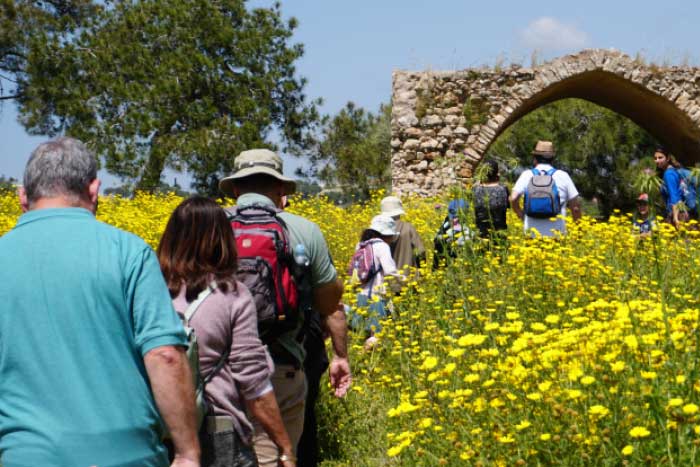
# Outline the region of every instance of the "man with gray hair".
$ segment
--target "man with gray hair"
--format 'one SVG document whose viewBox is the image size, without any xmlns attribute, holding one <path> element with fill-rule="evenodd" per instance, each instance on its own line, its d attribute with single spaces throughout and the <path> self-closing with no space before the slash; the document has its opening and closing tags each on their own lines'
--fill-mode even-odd
<svg viewBox="0 0 700 467">
<path fill-rule="evenodd" d="M 165 422 L 174 443 L 175 458 L 172 467 L 199 467 L 199 448 L 195 424 L 194 392 L 185 353 L 186 340 L 182 324 L 172 308 L 171 300 L 153 251 L 139 238 L 95 220 L 100 181 L 96 178 L 96 157 L 78 140 L 65 137 L 41 144 L 29 158 L 19 195 L 23 213 L 14 228 L 0 239 L 0 337 L 0 463 L 5 467 L 54 466 L 167 467 L 167 452 L 162 443 L 161 419 Z"/>
</svg>

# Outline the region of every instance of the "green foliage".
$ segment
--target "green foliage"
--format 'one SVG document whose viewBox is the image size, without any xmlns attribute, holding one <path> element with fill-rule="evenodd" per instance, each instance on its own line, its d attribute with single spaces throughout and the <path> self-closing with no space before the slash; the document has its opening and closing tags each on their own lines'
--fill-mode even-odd
<svg viewBox="0 0 700 467">
<path fill-rule="evenodd" d="M 419 120 L 426 116 L 428 108 L 432 103 L 432 97 L 429 91 L 425 91 L 421 89 L 416 89 L 416 95 L 417 93 L 415 108 L 415 115 Z"/>
<path fill-rule="evenodd" d="M 31 48 L 26 65 L 26 84 L 19 102 L 22 121 L 30 133 L 54 135 L 63 132 L 87 141 L 104 160 L 108 171 L 129 180 L 138 180 L 137 188 L 152 190 L 159 186 L 162 171 L 167 167 L 191 172 L 197 191 L 216 194 L 219 177 L 231 172 L 234 156 L 243 149 L 272 145 L 270 131 L 277 129 L 284 144 L 303 147 L 306 141 L 305 128 L 317 118 L 316 102 L 307 102 L 303 93 L 305 80 L 296 76 L 295 63 L 303 54 L 303 45 L 289 43 L 297 23 L 295 19 L 283 21 L 279 2 L 268 8 L 247 9 L 244 0 L 207 1 L 203 0 L 130 0 L 110 3 L 90 24 L 63 40 L 46 40 Z"/>
<path fill-rule="evenodd" d="M 297 192 L 304 198 L 316 196 L 322 191 L 322 187 L 316 182 L 311 180 L 302 180 L 296 179 Z"/>
<path fill-rule="evenodd" d="M 27 69 L 33 53 L 38 49 L 46 49 L 51 50 L 63 42 L 67 41 L 81 29 L 88 26 L 93 18 L 101 9 L 100 3 L 89 0 L 47 0 L 43 1 L 23 0 L 0 0 L 0 100 L 16 99 L 25 93 L 28 81 Z"/>
<path fill-rule="evenodd" d="M 160 181 L 157 187 L 151 191 L 154 193 L 163 194 L 173 193 L 178 196 L 185 198 L 193 194 L 185 190 L 176 182 L 171 185 L 163 181 Z M 104 195 L 116 195 L 125 198 L 133 198 L 137 191 L 137 187 L 133 184 L 128 183 L 115 187 L 109 187 L 104 190 Z"/>
<path fill-rule="evenodd" d="M 651 135 L 630 120 L 612 111 L 583 100 L 567 99 L 547 105 L 523 117 L 503 133 L 489 149 L 489 156 L 501 161 L 510 161 L 512 165 L 528 167 L 532 164 L 531 152 L 537 140 L 550 140 L 554 142 L 557 153 L 555 166 L 569 171 L 582 196 L 589 199 L 597 199 L 600 213 L 603 217 L 609 216 L 613 209 L 631 210 L 640 190 L 653 192 L 653 187 L 646 185 L 642 187 L 638 179 L 645 168 L 649 168 L 649 159 L 657 143 Z"/>
<path fill-rule="evenodd" d="M 389 144 L 391 131 L 390 127 L 391 107 L 387 105 L 381 105 L 378 113 L 374 114 L 356 106 L 350 101 L 335 117 L 325 116 L 321 125 L 320 135 L 313 149 L 309 155 L 310 167 L 303 175 L 319 178 L 332 193 L 336 188 L 343 194 L 336 202 L 360 201 L 369 199 L 373 190 L 389 188 L 391 175 L 390 170 L 391 153 Z"/>
<path fill-rule="evenodd" d="M 0 175 L 0 193 L 7 192 L 14 192 L 16 189 L 16 184 L 18 183 L 17 179 L 11 177 L 7 177 L 3 175 Z"/>
<path fill-rule="evenodd" d="M 472 97 L 467 99 L 463 106 L 463 114 L 466 119 L 465 127 L 484 124 L 487 120 L 488 116 L 488 103 L 483 99 L 476 97 Z"/>
</svg>

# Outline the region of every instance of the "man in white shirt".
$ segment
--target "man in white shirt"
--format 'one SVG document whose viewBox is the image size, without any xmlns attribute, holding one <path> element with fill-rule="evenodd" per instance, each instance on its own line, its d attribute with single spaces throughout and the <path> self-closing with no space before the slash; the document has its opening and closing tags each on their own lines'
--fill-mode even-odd
<svg viewBox="0 0 700 467">
<path fill-rule="evenodd" d="M 524 233 L 535 235 L 531 229 L 537 231 L 540 236 L 547 237 L 559 236 L 566 233 L 565 220 L 567 204 L 571 211 L 575 222 L 582 216 L 578 197 L 579 193 L 568 173 L 562 170 L 555 170 L 551 176 L 557 186 L 560 203 L 560 216 L 551 219 L 530 217 L 526 214 L 520 204 L 519 200 L 525 193 L 534 174 L 532 170 L 526 170 L 520 176 L 513 187 L 510 201 L 512 209 L 524 222 Z M 549 141 L 538 141 L 532 154 L 534 169 L 543 175 L 555 167 L 551 165 L 555 155 L 553 143 Z"/>
</svg>

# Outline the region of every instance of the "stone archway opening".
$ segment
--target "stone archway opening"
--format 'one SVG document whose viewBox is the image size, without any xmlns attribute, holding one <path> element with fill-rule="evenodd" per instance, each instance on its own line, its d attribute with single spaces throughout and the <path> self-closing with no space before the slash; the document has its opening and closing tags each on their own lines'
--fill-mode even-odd
<svg viewBox="0 0 700 467">
<path fill-rule="evenodd" d="M 689 164 L 700 161 L 700 69 L 688 67 L 661 68 L 640 63 L 619 52 L 599 50 L 589 50 L 561 58 L 535 68 L 512 67 L 504 70 L 488 69 L 473 69 L 454 72 L 394 72 L 392 103 L 392 162 L 393 188 L 399 192 L 410 192 L 429 195 L 470 176 L 490 146 L 507 127 L 534 110 L 555 101 L 567 98 L 584 99 L 612 110 L 631 119 L 668 147 L 682 162 Z"/>
<path fill-rule="evenodd" d="M 661 142 L 682 161 L 689 163 L 700 162 L 700 127 L 672 101 L 664 98 L 645 87 L 625 79 L 613 73 L 601 70 L 592 70 L 555 83 L 526 101 L 506 118 L 492 139 L 491 143 L 497 139 L 508 127 L 529 113 L 550 103 L 563 99 L 574 98 L 586 100 L 625 116 L 643 128 Z"/>
<path fill-rule="evenodd" d="M 624 115 L 589 101 L 577 98 L 564 98 L 541 106 L 518 119 L 498 136 L 489 147 L 485 155 L 485 159 L 498 161 L 501 168 L 501 181 L 514 183 L 521 172 L 532 166 L 533 160 L 531 152 L 537 140 L 550 140 L 554 142 L 557 155 L 553 166 L 567 171 L 574 181 L 584 202 L 587 214 L 600 219 L 607 219 L 616 208 L 628 212 L 634 211 L 636 198 L 642 186 L 647 186 L 649 177 L 655 178 L 654 162 L 651 156 L 659 141 L 653 135 Z M 486 167 L 476 167 L 476 178 L 483 176 Z M 652 195 L 656 201 L 656 192 L 652 190 Z"/>
</svg>

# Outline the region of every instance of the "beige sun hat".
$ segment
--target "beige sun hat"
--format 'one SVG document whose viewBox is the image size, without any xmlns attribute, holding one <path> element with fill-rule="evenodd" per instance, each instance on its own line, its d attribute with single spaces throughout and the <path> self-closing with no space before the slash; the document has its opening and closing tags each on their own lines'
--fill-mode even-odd
<svg viewBox="0 0 700 467">
<path fill-rule="evenodd" d="M 219 188 L 224 194 L 235 197 L 233 189 L 237 180 L 254 175 L 262 174 L 271 176 L 283 182 L 285 189 L 285 194 L 290 194 L 295 192 L 296 188 L 296 181 L 283 175 L 283 162 L 279 155 L 268 149 L 252 149 L 241 152 L 234 161 L 234 174 L 221 179 L 219 183 Z"/>
<path fill-rule="evenodd" d="M 532 155 L 535 155 L 550 159 L 555 157 L 554 144 L 550 141 L 545 141 L 539 140 L 541 141 L 537 141 L 535 148 L 532 152 Z"/>
<path fill-rule="evenodd" d="M 400 198 L 393 196 L 387 196 L 381 200 L 380 205 L 381 213 L 393 217 L 405 214 Z"/>
</svg>

